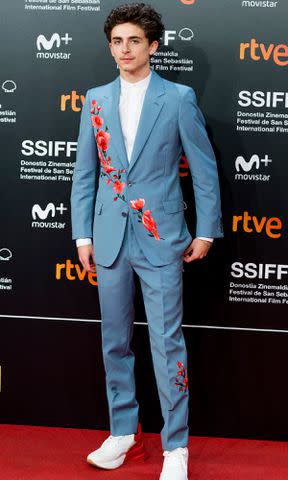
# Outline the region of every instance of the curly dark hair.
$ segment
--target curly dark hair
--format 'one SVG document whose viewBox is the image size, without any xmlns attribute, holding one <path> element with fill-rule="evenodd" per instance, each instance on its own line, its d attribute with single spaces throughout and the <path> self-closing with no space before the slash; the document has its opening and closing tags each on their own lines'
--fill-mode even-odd
<svg viewBox="0 0 288 480">
<path fill-rule="evenodd" d="M 141 27 L 144 31 L 145 35 L 149 42 L 150 45 L 155 40 L 159 42 L 164 32 L 164 26 L 161 19 L 162 18 L 160 14 L 156 12 L 154 8 L 144 3 L 132 3 L 130 4 L 123 4 L 113 9 L 108 16 L 104 25 L 104 31 L 109 42 L 111 42 L 111 30 L 117 25 L 129 22 Z"/>
</svg>

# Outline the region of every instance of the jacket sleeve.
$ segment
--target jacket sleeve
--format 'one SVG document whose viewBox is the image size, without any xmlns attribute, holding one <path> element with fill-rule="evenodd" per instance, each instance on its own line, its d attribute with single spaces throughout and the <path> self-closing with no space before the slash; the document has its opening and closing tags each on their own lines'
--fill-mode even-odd
<svg viewBox="0 0 288 480">
<path fill-rule="evenodd" d="M 93 222 L 96 191 L 96 184 L 98 164 L 98 154 L 94 130 L 92 125 L 90 109 L 91 109 L 90 93 L 88 89 L 86 94 L 84 103 L 81 114 L 76 156 L 76 162 L 73 177 L 71 196 L 72 239 L 83 238 L 93 238 Z"/>
<path fill-rule="evenodd" d="M 192 88 L 185 89 L 180 102 L 179 115 L 179 131 L 184 152 L 187 158 L 192 177 L 197 218 L 196 237 L 223 237 L 219 181 L 215 156 L 206 131 L 204 118 L 197 104 L 195 93 Z"/>
</svg>

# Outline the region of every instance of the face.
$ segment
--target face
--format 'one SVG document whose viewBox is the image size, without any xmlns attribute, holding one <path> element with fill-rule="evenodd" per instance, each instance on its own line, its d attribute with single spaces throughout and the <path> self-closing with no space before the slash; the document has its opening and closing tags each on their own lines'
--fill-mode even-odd
<svg viewBox="0 0 288 480">
<path fill-rule="evenodd" d="M 109 45 L 111 53 L 119 67 L 121 72 L 137 76 L 149 68 L 150 68 L 150 56 L 156 52 L 158 45 L 157 41 L 152 42 L 150 45 L 148 40 L 145 35 L 144 30 L 140 27 L 131 23 L 124 23 L 114 27 L 111 32 L 111 41 Z"/>
</svg>

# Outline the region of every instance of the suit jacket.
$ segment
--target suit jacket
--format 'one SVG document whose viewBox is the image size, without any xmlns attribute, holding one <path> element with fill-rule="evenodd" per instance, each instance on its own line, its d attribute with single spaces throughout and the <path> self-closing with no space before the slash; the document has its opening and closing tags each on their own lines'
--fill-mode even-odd
<svg viewBox="0 0 288 480">
<path fill-rule="evenodd" d="M 205 122 L 202 114 L 197 106 L 195 94 L 192 88 L 165 80 L 152 70 L 151 79 L 146 92 L 130 163 L 128 161 L 120 123 L 119 110 L 120 81 L 119 77 L 109 84 L 88 90 L 86 95 L 81 117 L 76 159 L 71 196 L 72 226 L 73 239 L 88 237 L 93 238 L 95 262 L 104 266 L 110 266 L 116 258 L 122 244 L 128 215 L 131 219 L 136 237 L 147 259 L 155 266 L 168 264 L 178 259 L 192 240 L 184 216 L 185 205 L 181 189 L 179 175 L 179 161 L 183 149 L 187 158 L 192 177 L 195 199 L 197 219 L 196 235 L 207 237 L 223 237 L 218 178 L 215 157 L 205 129 Z"/>
</svg>

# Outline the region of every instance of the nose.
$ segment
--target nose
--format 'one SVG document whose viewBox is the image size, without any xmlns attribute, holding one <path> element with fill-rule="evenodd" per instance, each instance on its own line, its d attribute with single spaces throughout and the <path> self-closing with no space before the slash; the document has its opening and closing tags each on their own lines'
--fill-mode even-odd
<svg viewBox="0 0 288 480">
<path fill-rule="evenodd" d="M 124 40 L 122 44 L 122 52 L 124 53 L 128 53 L 130 50 L 130 48 L 128 40 Z"/>
</svg>

